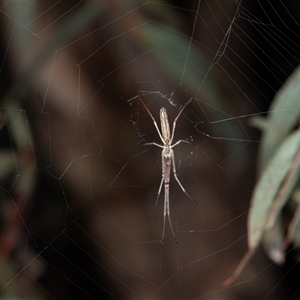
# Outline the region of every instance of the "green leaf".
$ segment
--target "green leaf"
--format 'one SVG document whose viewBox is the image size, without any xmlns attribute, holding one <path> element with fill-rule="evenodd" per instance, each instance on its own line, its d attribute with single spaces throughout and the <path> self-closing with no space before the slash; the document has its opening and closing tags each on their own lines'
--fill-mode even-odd
<svg viewBox="0 0 300 300">
<path fill-rule="evenodd" d="M 12 137 L 17 149 L 23 149 L 30 148 L 31 146 L 30 129 L 29 129 L 26 117 L 26 113 L 22 110 L 14 109 L 7 109 L 7 112 L 6 112 L 8 120 L 8 124 L 9 131 Z"/>
<path fill-rule="evenodd" d="M 292 164 L 284 180 L 277 195 L 273 202 L 271 209 L 270 209 L 268 221 L 266 227 L 268 229 L 270 229 L 274 224 L 276 220 L 278 214 L 282 208 L 286 203 L 293 191 L 297 183 L 299 177 L 300 167 L 300 151 L 298 151 L 297 155 Z"/>
<path fill-rule="evenodd" d="M 205 113 L 210 122 L 217 122 L 231 117 L 230 113 L 226 107 L 226 103 L 223 101 L 224 97 L 222 94 L 222 86 L 215 72 L 208 76 L 207 74 L 211 66 L 204 54 L 194 43 L 190 44 L 190 39 L 183 35 L 179 35 L 178 32 L 172 31 L 168 27 L 162 26 L 154 22 L 150 22 L 147 26 L 143 26 L 139 37 L 142 41 L 146 50 L 151 49 L 151 54 L 156 66 L 158 66 L 174 84 L 179 86 L 192 94 L 200 95 L 196 99 L 200 109 L 205 110 Z M 240 127 L 236 126 L 231 122 L 222 122 L 218 127 L 216 123 L 214 127 L 218 131 L 217 135 L 239 138 L 246 138 Z M 236 144 L 231 144 L 233 152 L 237 151 Z"/>
<path fill-rule="evenodd" d="M 294 245 L 299 245 L 300 243 L 300 190 L 298 189 L 297 188 L 295 192 L 294 192 L 292 197 L 297 205 L 294 215 L 289 225 L 286 238 L 285 245 L 286 246 L 288 246 L 290 243 L 292 241 Z"/>
<path fill-rule="evenodd" d="M 292 188 L 289 182 L 291 180 L 295 183 L 295 177 L 291 175 L 299 169 L 299 162 L 297 166 L 293 165 L 296 156 L 299 151 L 300 143 L 300 130 L 298 129 L 284 140 L 279 148 L 275 153 L 267 166 L 263 172 L 260 179 L 256 185 L 253 194 L 251 202 L 251 206 L 248 219 L 248 245 L 250 249 L 256 248 L 260 242 L 266 229 L 271 227 L 272 223 L 276 218 L 280 209 L 284 204 L 288 197 L 286 192 Z M 283 183 L 286 178 L 290 180 L 287 182 Z M 280 190 L 282 185 L 284 189 Z"/>
<path fill-rule="evenodd" d="M 284 240 L 284 230 L 283 230 L 281 214 L 279 214 L 279 215 L 276 219 L 276 221 L 272 227 L 264 234 L 262 243 L 266 252 L 272 261 L 279 265 L 283 264 L 285 260 L 284 251 L 285 253 Z"/>
<path fill-rule="evenodd" d="M 16 162 L 15 157 L 12 151 L 1 151 L 0 154 L 0 181 L 6 178 L 14 171 L 16 172 Z"/>
<path fill-rule="evenodd" d="M 262 170 L 275 152 L 278 147 L 285 137 L 290 133 L 292 129 L 296 127 L 300 112 L 300 104 L 299 100 L 300 90 L 300 65 L 287 80 L 283 86 L 278 92 L 273 101 L 269 109 L 268 117 L 266 119 L 266 125 L 264 128 L 261 140 L 260 149 L 259 169 Z"/>
<path fill-rule="evenodd" d="M 33 161 L 30 161 L 23 165 L 20 170 L 20 175 L 15 185 L 15 189 L 19 197 L 25 198 L 26 199 L 30 198 L 36 185 L 36 170 Z"/>
</svg>

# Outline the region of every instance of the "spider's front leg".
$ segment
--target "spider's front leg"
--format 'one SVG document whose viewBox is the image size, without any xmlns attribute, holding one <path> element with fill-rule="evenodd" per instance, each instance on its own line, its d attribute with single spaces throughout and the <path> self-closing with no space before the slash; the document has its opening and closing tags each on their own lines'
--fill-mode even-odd
<svg viewBox="0 0 300 300">
<path fill-rule="evenodd" d="M 144 146 L 148 145 L 149 146 L 154 145 L 161 148 L 163 148 L 165 147 L 161 145 L 154 142 L 150 142 L 152 143 L 146 143 L 142 145 Z"/>
</svg>

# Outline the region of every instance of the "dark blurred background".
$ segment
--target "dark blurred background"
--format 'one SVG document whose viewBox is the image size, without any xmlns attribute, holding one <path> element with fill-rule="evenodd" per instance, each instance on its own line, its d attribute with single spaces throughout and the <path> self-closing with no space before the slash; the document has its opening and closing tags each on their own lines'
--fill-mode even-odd
<svg viewBox="0 0 300 300">
<path fill-rule="evenodd" d="M 265 115 L 275 94 L 299 63 L 299 4 L 294 1 L 267 3 L 259 1 L 200 1 L 179 1 L 43 2 L 15 2 L 3 1 L 1 5 L 0 90 L 1 95 L 0 138 L 0 206 L 0 239 L 1 299 L 279 299 L 298 299 L 299 269 L 294 251 L 289 252 L 284 266 L 276 267 L 260 249 L 232 288 L 222 288 L 222 282 L 229 277 L 247 249 L 247 211 L 256 176 L 256 157 L 261 132 L 249 125 L 250 114 Z M 175 151 L 180 180 L 190 195 L 200 203 L 196 206 L 186 198 L 172 177 L 170 196 L 171 214 L 179 245 L 174 244 L 167 225 L 168 237 L 160 248 L 163 195 L 157 209 L 153 210 L 161 175 L 161 149 L 142 147 L 145 142 L 160 142 L 151 119 L 140 103 L 141 98 L 156 118 L 161 106 L 166 106 L 172 121 L 181 105 L 190 99 L 194 99 L 178 122 L 175 139 L 191 138 L 193 146 L 183 145 Z"/>
</svg>

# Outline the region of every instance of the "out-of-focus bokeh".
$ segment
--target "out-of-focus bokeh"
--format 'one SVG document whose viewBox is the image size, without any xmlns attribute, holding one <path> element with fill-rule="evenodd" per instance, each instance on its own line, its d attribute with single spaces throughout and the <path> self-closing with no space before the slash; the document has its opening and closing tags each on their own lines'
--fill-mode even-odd
<svg viewBox="0 0 300 300">
<path fill-rule="evenodd" d="M 0 5 L 0 105 L 0 299 L 289 299 L 298 293 L 299 268 L 295 260 L 295 251 L 287 252 L 285 267 L 276 267 L 260 248 L 235 285 L 223 289 L 222 282 L 231 275 L 247 248 L 247 216 L 252 190 L 256 179 L 257 149 L 261 143 L 259 131 L 251 126 L 249 120 L 254 115 L 265 116 L 276 93 L 299 63 L 299 4 L 264 4 L 259 1 L 231 1 L 43 1 L 21 2 L 2 1 Z M 158 207 L 153 210 L 161 177 L 161 148 L 142 146 L 153 141 L 161 143 L 151 118 L 140 101 L 145 103 L 158 122 L 158 110 L 163 106 L 168 110 L 171 127 L 179 109 L 189 98 L 194 98 L 177 121 L 174 142 L 186 138 L 192 145 L 183 144 L 174 148 L 177 171 L 180 180 L 188 194 L 200 204 L 195 204 L 183 194 L 172 175 L 170 189 L 171 218 L 179 244 L 173 242 L 168 223 L 165 242 L 160 246 L 163 215 L 163 187 Z"/>
</svg>

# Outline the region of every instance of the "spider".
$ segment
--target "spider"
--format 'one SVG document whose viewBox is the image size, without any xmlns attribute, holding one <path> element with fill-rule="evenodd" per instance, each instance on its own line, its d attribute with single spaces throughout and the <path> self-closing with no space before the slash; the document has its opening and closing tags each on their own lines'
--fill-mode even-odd
<svg viewBox="0 0 300 300">
<path fill-rule="evenodd" d="M 169 190 L 170 180 L 171 166 L 173 163 L 173 173 L 175 178 L 183 192 L 194 202 L 197 204 L 197 202 L 193 200 L 185 190 L 183 186 L 179 180 L 177 176 L 175 162 L 174 153 L 173 148 L 183 142 L 185 143 L 192 144 L 186 140 L 180 140 L 173 144 L 172 143 L 174 136 L 177 121 L 183 111 L 186 107 L 192 100 L 192 98 L 182 106 L 178 114 L 174 120 L 173 123 L 172 133 L 170 135 L 170 128 L 168 118 L 167 111 L 163 106 L 160 110 L 160 115 L 161 131 L 160 131 L 154 118 L 149 110 L 145 104 L 141 99 L 143 105 L 153 121 L 154 125 L 163 144 L 163 145 L 158 144 L 154 142 L 143 144 L 146 145 L 154 145 L 163 149 L 162 152 L 162 177 L 157 196 L 156 202 L 154 208 L 156 208 L 158 202 L 162 187 L 163 183 L 164 183 L 165 192 L 164 197 L 164 215 L 162 235 L 161 242 L 161 246 L 163 243 L 165 231 L 166 216 L 167 216 L 173 237 L 177 244 L 178 244 L 172 225 L 170 216 L 169 199 Z"/>
</svg>

